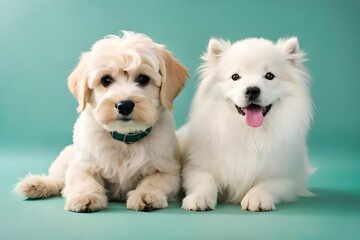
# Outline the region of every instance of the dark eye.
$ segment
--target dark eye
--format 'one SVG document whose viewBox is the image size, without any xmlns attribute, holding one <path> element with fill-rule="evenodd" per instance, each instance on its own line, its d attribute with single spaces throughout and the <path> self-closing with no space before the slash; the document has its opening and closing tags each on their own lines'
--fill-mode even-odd
<svg viewBox="0 0 360 240">
<path fill-rule="evenodd" d="M 107 87 L 115 81 L 109 76 L 107 75 L 105 76 L 101 79 L 101 84 L 105 87 Z"/>
<path fill-rule="evenodd" d="M 146 86 L 149 82 L 150 79 L 147 75 L 141 74 L 135 79 L 135 83 L 136 82 L 141 86 Z"/>
<path fill-rule="evenodd" d="M 234 74 L 231 76 L 232 80 L 234 80 L 235 81 L 241 78 L 238 74 Z"/>
<path fill-rule="evenodd" d="M 275 76 L 273 76 L 275 75 L 270 72 L 268 72 L 267 74 L 266 72 L 265 78 L 269 80 L 273 80 Z"/>
</svg>

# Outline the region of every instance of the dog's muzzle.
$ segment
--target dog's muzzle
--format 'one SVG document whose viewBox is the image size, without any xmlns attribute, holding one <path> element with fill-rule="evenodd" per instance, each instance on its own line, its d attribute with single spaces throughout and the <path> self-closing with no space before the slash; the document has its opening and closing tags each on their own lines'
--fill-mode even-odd
<svg viewBox="0 0 360 240">
<path fill-rule="evenodd" d="M 245 96 L 248 101 L 256 101 L 260 95 L 261 91 L 260 88 L 256 87 L 248 87 L 245 92 Z"/>
<path fill-rule="evenodd" d="M 250 127 L 255 128 L 259 127 L 263 124 L 264 120 L 264 118 L 270 110 L 272 105 L 262 106 L 258 104 L 262 101 L 259 100 L 261 92 L 260 88 L 256 86 L 246 87 L 244 94 L 245 99 L 249 103 L 244 107 L 239 107 L 239 106 L 235 104 L 235 106 L 237 110 L 241 115 L 245 116 L 246 122 L 246 124 Z"/>
<path fill-rule="evenodd" d="M 120 101 L 115 104 L 115 107 L 118 111 L 123 117 L 121 120 L 128 121 L 132 119 L 128 116 L 132 113 L 135 106 L 135 103 L 133 101 L 129 100 L 123 100 L 125 101 Z"/>
</svg>

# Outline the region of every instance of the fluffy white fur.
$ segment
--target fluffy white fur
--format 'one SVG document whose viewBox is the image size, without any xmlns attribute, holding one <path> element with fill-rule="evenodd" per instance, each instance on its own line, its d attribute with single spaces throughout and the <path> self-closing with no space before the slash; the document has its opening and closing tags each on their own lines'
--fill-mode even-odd
<svg viewBox="0 0 360 240">
<path fill-rule="evenodd" d="M 79 103 L 78 111 L 81 112 L 75 124 L 73 138 L 74 144 L 66 147 L 50 167 L 48 176 L 29 175 L 17 184 L 15 191 L 28 198 L 45 198 L 62 194 L 66 199 L 65 210 L 77 212 L 90 212 L 100 210 L 106 207 L 108 200 L 127 200 L 127 209 L 138 210 L 160 209 L 167 207 L 167 200 L 177 195 L 180 185 L 180 163 L 174 159 L 174 151 L 176 143 L 174 120 L 171 113 L 173 101 L 183 87 L 188 74 L 186 69 L 181 65 L 163 45 L 157 44 L 145 35 L 131 32 L 124 32 L 124 37 L 110 35 L 96 42 L 90 51 L 83 54 L 78 65 L 69 77 L 68 84 L 71 91 L 76 97 Z M 109 131 L 116 131 L 123 134 L 146 130 L 151 126 L 152 130 L 149 135 L 137 142 L 129 144 L 113 139 Z M 126 122 L 114 104 L 124 100 L 132 100 L 136 105 L 130 116 L 131 120 Z M 135 81 L 141 73 L 151 78 L 147 85 L 142 86 Z M 115 81 L 107 87 L 101 85 L 101 79 L 105 76 L 109 76 Z"/>
<path fill-rule="evenodd" d="M 203 57 L 204 62 L 200 69 L 201 78 L 188 122 L 178 133 L 184 163 L 183 172 L 183 185 L 186 192 L 182 207 L 187 210 L 205 210 L 214 209 L 218 201 L 240 204 L 245 211 L 267 211 L 275 209 L 275 204 L 285 201 L 292 201 L 298 196 L 306 196 L 311 194 L 307 189 L 307 179 L 310 169 L 308 165 L 306 139 L 312 117 L 312 103 L 309 93 L 309 76 L 303 64 L 305 55 L 300 48 L 297 38 L 293 37 L 273 43 L 269 40 L 252 38 L 232 43 L 219 39 L 211 39 L 207 51 Z M 243 115 L 238 112 L 236 106 L 245 109 L 250 103 L 246 97 L 247 87 L 258 87 L 261 91 L 256 103 L 262 107 L 272 104 L 270 111 L 265 115 L 263 124 L 256 128 L 248 126 Z M 269 71 L 276 77 L 271 80 L 264 78 Z M 237 73 L 241 78 L 234 81 L 231 76 Z"/>
</svg>

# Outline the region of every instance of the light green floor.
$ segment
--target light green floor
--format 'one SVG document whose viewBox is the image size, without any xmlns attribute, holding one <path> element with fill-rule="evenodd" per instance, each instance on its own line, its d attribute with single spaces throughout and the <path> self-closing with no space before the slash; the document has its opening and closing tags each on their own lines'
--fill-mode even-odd
<svg viewBox="0 0 360 240">
<path fill-rule="evenodd" d="M 19 150 L 9 149 L 0 151 L 0 184 L 1 188 L 0 209 L 0 240 L 15 239 L 165 239 L 307 239 L 359 239 L 358 229 L 360 225 L 360 151 L 349 147 L 336 148 L 335 145 L 310 151 L 312 162 L 319 166 L 319 170 L 311 177 L 310 182 L 312 189 L 318 196 L 313 198 L 301 199 L 294 203 L 278 205 L 276 211 L 261 213 L 250 213 L 242 211 L 239 206 L 231 205 L 218 205 L 216 210 L 208 212 L 187 212 L 181 209 L 179 202 L 171 203 L 168 209 L 151 212 L 135 212 L 126 210 L 123 203 L 110 203 L 108 209 L 103 211 L 89 214 L 82 214 L 63 211 L 64 199 L 60 197 L 42 200 L 25 200 L 11 192 L 13 185 L 19 177 L 24 176 L 30 169 L 32 173 L 45 173 L 50 162 L 56 155 L 58 150 Z"/>
</svg>

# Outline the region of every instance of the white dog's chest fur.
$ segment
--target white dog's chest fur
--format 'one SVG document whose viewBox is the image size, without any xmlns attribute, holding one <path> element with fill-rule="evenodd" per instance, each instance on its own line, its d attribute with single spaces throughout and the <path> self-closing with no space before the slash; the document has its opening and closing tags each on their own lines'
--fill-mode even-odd
<svg viewBox="0 0 360 240">
<path fill-rule="evenodd" d="M 108 194 L 109 199 L 120 200 L 125 200 L 127 192 L 134 190 L 141 179 L 154 173 L 162 170 L 160 166 L 174 165 L 176 167 L 173 156 L 174 135 L 166 135 L 159 137 L 162 132 L 163 128 L 174 128 L 173 121 L 170 115 L 165 111 L 154 126 L 150 135 L 138 142 L 130 144 L 126 144 L 113 139 L 109 132 L 103 129 L 91 116 L 90 110 L 81 114 L 74 128 L 74 142 L 77 149 L 76 153 L 76 157 L 72 164 L 86 169 L 98 177 L 98 181 L 103 181 Z M 157 150 L 158 146 L 167 146 L 160 155 Z"/>
<path fill-rule="evenodd" d="M 192 138 L 188 147 L 193 154 L 191 163 L 206 169 L 213 175 L 218 185 L 219 197 L 219 201 L 239 202 L 250 189 L 259 182 L 272 178 L 291 178 L 298 182 L 299 192 L 303 189 L 305 182 L 306 168 L 304 152 L 306 152 L 306 147 L 304 144 L 304 136 L 293 132 L 294 128 L 284 123 L 280 126 L 276 117 L 281 109 L 274 108 L 268 117 L 274 119 L 267 121 L 261 129 L 251 129 L 245 126 L 242 122 L 241 116 L 234 110 L 232 112 L 226 102 L 213 101 L 209 101 L 201 105 L 201 110 L 196 110 L 193 112 L 191 125 L 188 130 L 193 132 Z M 221 113 L 209 117 L 205 117 L 214 107 L 218 109 L 222 109 Z M 276 133 L 283 130 L 287 132 L 287 135 Z M 296 134 L 297 138 L 292 139 L 288 137 Z M 288 114 L 284 112 L 281 114 Z"/>
</svg>

